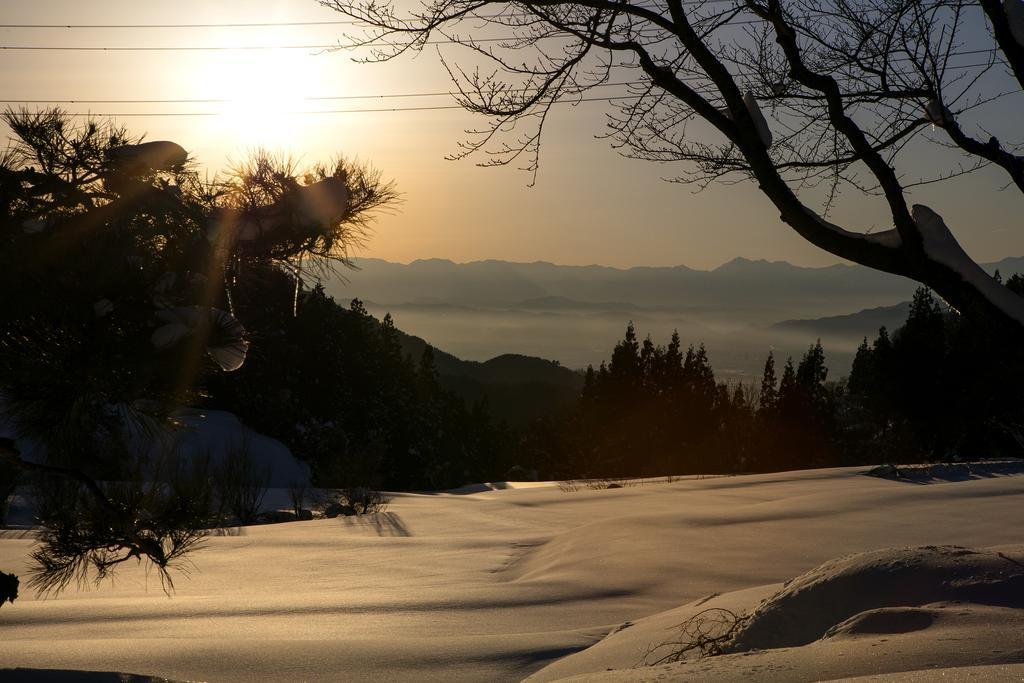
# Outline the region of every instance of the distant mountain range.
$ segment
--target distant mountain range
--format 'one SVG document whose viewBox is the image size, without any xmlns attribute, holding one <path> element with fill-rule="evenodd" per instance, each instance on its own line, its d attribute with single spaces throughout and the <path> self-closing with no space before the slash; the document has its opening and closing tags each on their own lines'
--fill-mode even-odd
<svg viewBox="0 0 1024 683">
<path fill-rule="evenodd" d="M 886 327 L 890 332 L 900 326 L 906 321 L 910 308 L 910 302 L 906 301 L 890 306 L 876 307 L 849 314 L 811 319 L 786 320 L 775 324 L 774 328 L 791 332 L 802 331 L 821 337 L 873 336 L 880 327 Z"/>
<path fill-rule="evenodd" d="M 640 337 L 651 334 L 655 342 L 664 344 L 675 329 L 686 344 L 706 343 L 715 372 L 719 377 L 746 380 L 759 375 L 769 349 L 779 357 L 798 356 L 821 336 L 834 377 L 846 373 L 857 345 L 864 336 L 873 337 L 880 326 L 897 327 L 906 317 L 905 304 L 918 286 L 916 282 L 858 266 L 800 267 L 788 263 L 738 258 L 708 272 L 681 266 L 620 269 L 602 266 L 562 266 L 544 262 L 520 263 L 493 260 L 461 263 L 436 258 L 403 264 L 374 259 L 356 259 L 357 269 L 325 283 L 326 290 L 342 303 L 357 297 L 378 317 L 390 311 L 399 327 L 461 358 L 483 361 L 474 366 L 452 364 L 443 373 L 469 384 L 489 381 L 485 376 L 508 364 L 516 368 L 507 375 L 532 377 L 576 369 L 607 360 L 629 321 L 633 321 Z M 1005 277 L 1024 270 L 1024 257 L 1013 257 L 985 265 L 989 273 L 999 269 Z M 505 356 L 558 359 L 563 367 L 526 366 L 511 360 L 495 362 Z"/>
<path fill-rule="evenodd" d="M 327 285 L 329 293 L 342 298 L 355 296 L 382 305 L 457 305 L 488 308 L 508 307 L 551 310 L 601 307 L 612 309 L 645 308 L 710 315 L 723 310 L 740 312 L 763 324 L 789 318 L 834 315 L 909 299 L 917 285 L 910 280 L 859 266 L 839 265 L 813 268 L 795 266 L 789 263 L 737 258 L 711 271 L 695 270 L 685 266 L 618 268 L 599 266 L 563 266 L 544 262 L 522 263 L 493 260 L 459 263 L 441 259 L 418 260 L 405 265 L 377 259 L 355 259 L 359 270 L 347 274 L 348 284 L 336 279 Z M 999 268 L 1004 275 L 1024 270 L 1024 257 L 1012 257 L 985 266 L 990 272 Z"/>
</svg>

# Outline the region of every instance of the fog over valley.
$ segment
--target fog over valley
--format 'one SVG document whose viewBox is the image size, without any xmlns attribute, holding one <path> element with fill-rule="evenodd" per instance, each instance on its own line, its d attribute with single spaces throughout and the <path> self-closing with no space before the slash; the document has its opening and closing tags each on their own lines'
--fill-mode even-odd
<svg viewBox="0 0 1024 683">
<path fill-rule="evenodd" d="M 377 259 L 356 259 L 357 270 L 339 272 L 325 284 L 328 292 L 343 304 L 358 297 L 378 319 L 390 311 L 399 328 L 461 358 L 482 361 L 508 352 L 556 360 L 568 368 L 581 368 L 607 360 L 610 350 L 631 319 L 640 337 L 650 334 L 655 343 L 664 344 L 675 328 L 685 344 L 705 344 L 716 371 L 725 379 L 746 381 L 759 376 L 770 348 L 780 357 L 799 356 L 820 336 L 833 378 L 847 374 L 857 346 L 865 336 L 872 338 L 883 324 L 891 330 L 903 322 L 916 282 L 857 266 L 800 267 L 787 263 L 737 258 L 711 271 L 697 270 L 684 266 L 619 268 L 599 266 L 564 266 L 544 262 L 522 263 L 494 260 L 460 263 L 442 259 L 426 259 L 403 264 Z M 1024 257 L 1012 257 L 984 266 L 1005 275 L 1024 270 Z"/>
</svg>

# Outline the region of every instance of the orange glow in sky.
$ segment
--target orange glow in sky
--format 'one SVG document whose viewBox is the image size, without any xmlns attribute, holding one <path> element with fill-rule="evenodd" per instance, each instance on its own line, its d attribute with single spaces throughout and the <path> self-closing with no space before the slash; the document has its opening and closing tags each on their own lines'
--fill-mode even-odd
<svg viewBox="0 0 1024 683">
<path fill-rule="evenodd" d="M 528 189 L 529 175 L 514 168 L 480 169 L 471 161 L 445 162 L 467 130 L 485 122 L 457 109 L 349 112 L 450 106 L 452 87 L 433 50 L 382 65 L 352 63 L 353 53 L 309 49 L 92 52 L 0 50 L 0 90 L 8 100 L 77 100 L 63 107 L 78 112 L 137 114 L 118 117 L 131 131 L 181 143 L 201 163 L 214 170 L 260 146 L 309 162 L 324 161 L 340 153 L 370 162 L 396 181 L 405 201 L 397 214 L 382 217 L 363 255 L 399 261 L 438 257 L 460 261 L 498 259 L 623 266 L 680 264 L 710 269 L 739 255 L 818 266 L 837 262 L 835 257 L 816 249 L 779 222 L 777 213 L 753 185 L 714 186 L 696 195 L 692 187 L 664 182 L 680 169 L 621 157 L 603 140 L 605 103 L 560 108 L 549 121 L 537 185 Z M 93 2 L 5 3 L 2 23 L 125 24 L 335 21 L 346 19 L 311 0 L 254 0 L 244 3 L 183 1 L 127 5 L 111 0 Z M 237 47 L 335 44 L 351 25 L 318 25 L 235 28 L 115 29 L 0 29 L 0 45 Z M 999 173 L 983 171 L 970 178 L 918 188 L 910 199 L 939 209 L 973 257 L 984 262 L 1024 253 L 1020 193 L 996 191 L 1006 182 Z M 831 218 L 860 232 L 886 229 L 889 219 L 883 203 L 850 192 Z M 341 99 L 348 96 L 441 93 L 430 97 Z M 162 103 L 82 103 L 99 100 L 176 100 Z M 216 102 L 180 102 L 189 99 L 225 100 Z"/>
</svg>

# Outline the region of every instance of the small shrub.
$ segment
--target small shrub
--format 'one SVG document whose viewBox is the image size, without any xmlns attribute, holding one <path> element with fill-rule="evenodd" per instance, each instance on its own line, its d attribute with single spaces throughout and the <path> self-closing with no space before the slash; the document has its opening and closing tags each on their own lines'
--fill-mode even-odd
<svg viewBox="0 0 1024 683">
<path fill-rule="evenodd" d="M 349 506 L 354 510 L 356 515 L 361 515 L 377 513 L 385 511 L 391 499 L 382 492 L 365 487 L 353 487 L 341 490 L 342 497 Z"/>
<path fill-rule="evenodd" d="M 305 513 L 307 512 L 305 507 L 308 494 L 308 489 L 305 483 L 295 482 L 289 488 L 288 492 L 293 511 L 297 519 L 303 519 Z"/>
<path fill-rule="evenodd" d="M 678 625 L 679 635 L 677 639 L 671 640 L 649 648 L 641 664 L 651 666 L 720 655 L 724 653 L 727 646 L 749 617 L 723 608 L 708 608 L 697 613 Z"/>
<path fill-rule="evenodd" d="M 320 496 L 315 500 L 314 506 L 323 517 L 332 518 L 340 516 L 354 516 L 384 512 L 387 508 L 390 498 L 381 492 L 367 487 L 350 487 L 341 489 L 322 491 Z"/>
<path fill-rule="evenodd" d="M 250 439 L 246 436 L 228 446 L 223 461 L 215 469 L 214 484 L 222 512 L 230 515 L 243 524 L 248 524 L 254 521 L 268 489 L 270 474 L 269 468 L 258 466 L 255 462 L 252 452 Z"/>
</svg>

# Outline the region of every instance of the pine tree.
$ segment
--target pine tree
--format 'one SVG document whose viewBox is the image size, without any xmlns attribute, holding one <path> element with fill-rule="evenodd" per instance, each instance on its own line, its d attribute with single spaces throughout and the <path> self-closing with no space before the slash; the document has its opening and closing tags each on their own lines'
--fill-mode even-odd
<svg viewBox="0 0 1024 683">
<path fill-rule="evenodd" d="M 873 384 L 873 361 L 872 352 L 865 335 L 855 354 L 847 384 L 850 394 L 861 397 L 866 396 Z"/>
<path fill-rule="evenodd" d="M 93 120 L 77 123 L 69 114 L 55 110 L 7 112 L 2 116 L 15 138 L 0 159 L 0 292 L 20 294 L 5 299 L 0 325 L 0 420 L 37 443 L 42 462 L 23 462 L 13 442 L 0 442 L 0 455 L 20 469 L 45 472 L 47 500 L 56 504 L 40 505 L 39 565 L 32 581 L 43 591 L 58 591 L 93 572 L 101 578 L 130 557 L 150 560 L 166 581 L 168 568 L 184 558 L 214 521 L 202 491 L 183 492 L 179 482 L 103 488 L 94 479 L 126 481 L 143 469 L 144 449 L 125 444 L 127 432 L 140 425 L 155 431 L 171 431 L 175 409 L 204 400 L 214 377 L 246 367 L 250 345 L 271 344 L 285 336 L 286 318 L 279 315 L 272 334 L 252 335 L 241 324 L 268 325 L 274 317 L 253 315 L 253 291 L 286 278 L 291 286 L 282 298 L 291 319 L 297 316 L 293 273 L 300 263 L 341 257 L 373 209 L 395 200 L 393 188 L 367 169 L 343 160 L 299 175 L 261 153 L 218 181 L 204 183 L 182 146 L 166 141 L 144 143 L 121 128 Z M 311 191 L 321 192 L 323 212 L 293 211 Z"/>
<path fill-rule="evenodd" d="M 683 360 L 682 377 L 684 385 L 699 403 L 708 405 L 712 404 L 715 391 L 715 383 L 713 371 L 710 365 L 705 347 L 703 343 L 695 350 L 691 344 Z"/>
<path fill-rule="evenodd" d="M 619 378 L 625 385 L 638 385 L 641 372 L 640 346 L 636 336 L 634 325 L 631 320 L 627 327 L 624 339 L 616 345 L 613 351 L 609 367 L 609 371 L 613 377 Z"/>
<path fill-rule="evenodd" d="M 678 330 L 674 330 L 669 343 L 666 349 L 663 361 L 663 389 L 669 392 L 679 387 L 681 381 L 683 362 L 683 357 L 681 351 L 681 342 Z"/>
<path fill-rule="evenodd" d="M 353 298 L 350 303 L 350 312 L 362 319 L 370 317 L 368 312 L 361 300 L 357 298 Z"/>
<path fill-rule="evenodd" d="M 945 319 L 941 309 L 928 290 L 922 287 L 915 292 L 907 320 L 893 340 L 893 359 L 895 363 L 896 391 L 901 412 L 908 418 L 919 443 L 933 457 L 945 457 L 940 435 L 945 431 L 951 402 L 944 396 L 948 378 L 944 377 L 947 357 Z"/>
<path fill-rule="evenodd" d="M 935 345 L 942 340 L 944 325 L 944 316 L 941 308 L 927 288 L 920 287 L 915 292 L 907 319 L 900 332 L 900 337 L 906 339 L 906 346 L 916 346 L 920 344 L 924 348 L 939 348 Z"/>
<path fill-rule="evenodd" d="M 439 378 L 436 366 L 434 350 L 432 346 L 427 343 L 422 353 L 417 368 L 417 381 L 419 386 L 425 397 L 431 397 L 436 394 L 439 388 Z"/>
<path fill-rule="evenodd" d="M 590 403 L 597 399 L 597 388 L 598 376 L 593 366 L 588 364 L 587 368 L 584 375 L 584 385 L 581 394 L 581 398 L 584 403 Z"/>
<path fill-rule="evenodd" d="M 801 402 L 801 390 L 799 382 L 797 380 L 796 371 L 793 362 L 792 357 L 788 357 L 784 369 L 782 377 L 779 384 L 778 395 L 778 405 L 780 410 L 784 416 L 789 417 L 796 415 L 799 411 L 799 406 Z"/>
<path fill-rule="evenodd" d="M 735 387 L 732 394 L 729 418 L 723 426 L 722 435 L 728 457 L 722 463 L 726 471 L 738 472 L 750 470 L 755 464 L 755 443 L 763 444 L 763 440 L 758 439 L 755 433 L 755 416 L 749 397 L 747 388 L 740 382 Z"/>
<path fill-rule="evenodd" d="M 797 369 L 796 378 L 806 398 L 814 409 L 820 409 L 825 396 L 825 383 L 828 371 L 825 362 L 824 351 L 819 338 L 816 343 L 802 357 Z"/>
<path fill-rule="evenodd" d="M 777 381 L 775 371 L 774 353 L 770 350 L 765 363 L 760 386 L 759 410 L 763 413 L 769 414 L 775 410 L 778 402 L 778 396 Z"/>
<path fill-rule="evenodd" d="M 643 341 L 640 350 L 640 374 L 645 385 L 652 386 L 656 384 L 656 378 L 660 355 L 649 333 Z"/>
<path fill-rule="evenodd" d="M 402 358 L 401 342 L 391 314 L 388 311 L 385 315 L 381 323 L 381 338 L 384 352 L 388 357 L 397 361 Z"/>
<path fill-rule="evenodd" d="M 1020 273 L 1014 273 L 1007 281 L 1005 286 L 1018 295 L 1024 296 L 1024 276 Z"/>
<path fill-rule="evenodd" d="M 734 388 L 732 395 L 732 404 L 735 410 L 745 410 L 749 408 L 744 390 L 744 386 L 742 382 L 739 382 Z"/>
<path fill-rule="evenodd" d="M 873 361 L 872 376 L 879 391 L 888 391 L 893 390 L 892 377 L 897 366 L 892 342 L 886 327 L 881 325 L 878 335 L 872 343 L 872 357 Z"/>
</svg>

